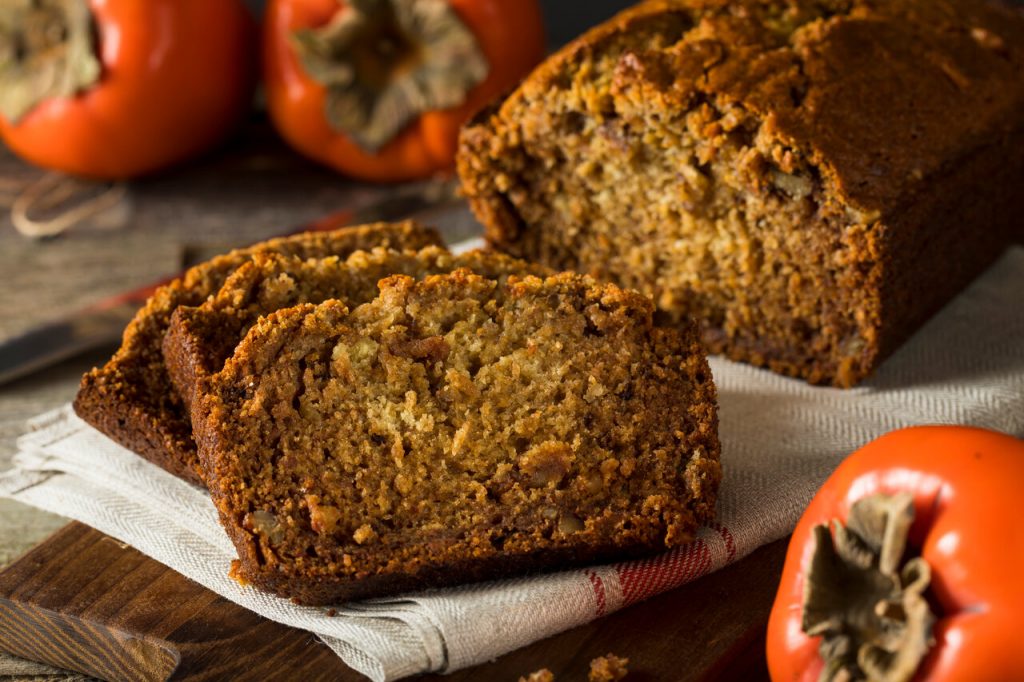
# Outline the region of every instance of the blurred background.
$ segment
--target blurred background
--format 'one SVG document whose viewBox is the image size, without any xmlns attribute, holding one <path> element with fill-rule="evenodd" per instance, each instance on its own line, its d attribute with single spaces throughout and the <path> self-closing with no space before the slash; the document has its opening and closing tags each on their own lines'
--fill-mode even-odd
<svg viewBox="0 0 1024 682">
<path fill-rule="evenodd" d="M 556 47 L 565 43 L 587 28 L 596 24 L 636 2 L 631 0 L 541 0 L 548 33 L 548 42 L 550 47 Z M 254 11 L 261 12 L 266 0 L 245 0 Z"/>
<path fill-rule="evenodd" d="M 202 150 L 185 155 L 186 161 L 160 165 L 157 172 L 108 173 L 99 157 L 116 156 L 105 146 L 101 152 L 77 155 L 89 159 L 75 168 L 62 165 L 71 152 L 57 153 L 55 165 L 16 154 L 0 141 L 0 244 L 13 237 L 9 227 L 17 227 L 24 237 L 43 238 L 70 230 L 50 228 L 63 209 L 94 200 L 111 204 L 110 210 L 97 211 L 67 227 L 82 233 L 106 233 L 106 242 L 125 242 L 112 234 L 130 227 L 137 233 L 150 230 L 160 233 L 158 240 L 147 240 L 146 255 L 165 251 L 160 241 L 186 242 L 186 265 L 197 243 L 210 243 L 209 251 L 275 233 L 288 226 L 299 224 L 335 209 L 369 198 L 359 186 L 380 181 L 425 180 L 429 172 L 409 172 L 401 176 L 350 171 L 346 168 L 327 168 L 310 162 L 292 145 L 283 144 L 280 127 L 271 125 L 266 113 L 266 88 L 261 86 L 247 117 Z M 636 0 L 535 0 L 542 12 L 544 43 L 532 41 L 539 31 L 511 19 L 532 16 L 524 0 L 507 3 L 503 20 L 519 35 L 502 38 L 537 56 L 518 67 L 522 74 L 547 51 L 553 51 L 632 4 Z M 116 124 L 105 122 L 110 130 L 134 128 L 140 122 L 161 116 L 161 104 L 149 108 Z M 268 0 L 227 0 L 246 6 L 257 20 L 263 18 Z M 59 121 L 29 146 L 42 147 L 41 138 L 60 139 L 67 129 Z M 21 245 L 35 254 L 34 247 L 18 244 L 6 250 L 12 259 L 22 258 Z M 229 224 L 242 213 L 254 222 L 243 229 Z M 490 93 L 507 92 L 514 80 L 489 88 Z M 18 198 L 34 197 L 29 209 L 18 211 Z M 103 180 L 123 180 L 105 196 Z M 177 84 L 169 82 L 159 98 L 176 91 Z M 17 298 L 14 288 L 0 293 L 0 308 L 6 295 Z M 252 202 L 257 192 L 262 200 L 257 213 Z M 15 220 L 15 214 L 33 214 L 32 220 Z M 70 196 L 70 201 L 50 201 L 50 197 Z M 86 175 L 93 180 L 77 182 L 76 175 Z M 203 79 L 214 83 L 217 76 L 204 75 Z M 195 95 L 199 101 L 209 100 L 209 95 Z M 193 57 L 193 69 L 204 57 Z M 215 66 L 218 59 L 202 63 Z M 534 43 L 538 51 L 524 46 Z M 182 130 L 183 143 L 189 133 Z"/>
</svg>

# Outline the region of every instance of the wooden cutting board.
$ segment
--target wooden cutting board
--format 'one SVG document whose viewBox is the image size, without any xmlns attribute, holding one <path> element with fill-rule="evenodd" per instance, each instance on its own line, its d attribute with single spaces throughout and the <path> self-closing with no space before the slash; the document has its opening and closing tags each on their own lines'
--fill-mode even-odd
<svg viewBox="0 0 1024 682">
<path fill-rule="evenodd" d="M 365 679 L 350 669 L 311 634 L 269 621 L 232 603 L 118 541 L 81 524 L 72 522 L 0 573 L 0 651 L 110 680 L 337 680 L 343 682 Z M 763 651 L 766 621 L 784 559 L 784 540 L 762 548 L 739 563 L 686 586 L 514 652 L 485 665 L 446 676 L 427 676 L 419 679 L 452 682 L 476 680 L 517 680 L 519 676 L 547 667 L 560 682 L 585 679 L 590 659 L 611 652 L 631 659 L 628 681 L 683 680 L 767 680 Z"/>
</svg>

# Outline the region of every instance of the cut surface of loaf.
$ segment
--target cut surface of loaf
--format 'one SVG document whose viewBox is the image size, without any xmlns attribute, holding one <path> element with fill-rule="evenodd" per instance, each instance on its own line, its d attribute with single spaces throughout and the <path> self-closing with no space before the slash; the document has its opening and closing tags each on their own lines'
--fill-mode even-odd
<svg viewBox="0 0 1024 682">
<path fill-rule="evenodd" d="M 350 311 L 339 301 L 288 308 L 259 319 L 202 397 L 204 420 L 194 425 L 211 495 L 240 556 L 233 570 L 236 578 L 305 604 L 324 604 L 654 552 L 690 541 L 698 524 L 712 519 L 720 472 L 714 385 L 694 326 L 688 332 L 655 328 L 649 298 L 576 275 L 511 278 L 504 284 L 461 270 L 416 281 L 403 275 L 383 280 L 379 297 Z"/>
<path fill-rule="evenodd" d="M 353 308 L 377 297 L 379 280 L 397 274 L 421 278 L 465 267 L 486 278 L 502 280 L 510 274 L 551 275 L 550 269 L 499 254 L 477 251 L 455 256 L 442 247 L 431 246 L 419 251 L 378 248 L 368 251 L 358 251 L 347 258 L 301 259 L 270 253 L 257 255 L 228 278 L 217 294 L 197 307 L 180 306 L 173 315 L 164 342 L 165 365 L 178 393 L 189 406 L 195 393 L 203 391 L 204 380 L 221 369 L 235 348 L 258 318 L 280 309 L 304 303 L 319 303 L 334 298 Z"/>
<path fill-rule="evenodd" d="M 709 350 L 818 383 L 850 386 L 860 381 L 1009 244 L 1024 212 L 1024 8 L 983 0 L 674 0 L 654 0 L 630 9 L 566 47 L 535 71 L 503 104 L 478 116 L 463 132 L 458 164 L 465 191 L 492 244 L 514 255 L 585 272 L 650 293 L 666 318 L 690 315 L 701 321 Z"/>
<path fill-rule="evenodd" d="M 120 444 L 175 475 L 196 484 L 202 483 L 188 415 L 170 380 L 163 360 L 162 341 L 176 307 L 199 305 L 218 290 L 232 272 L 260 253 L 277 253 L 303 258 L 319 258 L 334 255 L 345 256 L 357 250 L 375 247 L 418 248 L 442 243 L 436 231 L 411 221 L 346 228 L 328 232 L 312 232 L 271 240 L 231 252 L 191 268 L 180 278 L 156 290 L 125 330 L 121 347 L 103 367 L 95 368 L 84 376 L 73 407 L 81 418 Z"/>
</svg>

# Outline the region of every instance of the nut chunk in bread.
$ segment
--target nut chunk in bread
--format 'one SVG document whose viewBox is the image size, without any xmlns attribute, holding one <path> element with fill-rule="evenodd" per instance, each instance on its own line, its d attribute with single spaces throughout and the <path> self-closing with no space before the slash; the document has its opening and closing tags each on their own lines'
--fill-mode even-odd
<svg viewBox="0 0 1024 682">
<path fill-rule="evenodd" d="M 458 166 L 466 194 L 496 248 L 562 269 L 575 269 L 649 293 L 668 320 L 684 315 L 699 319 L 708 350 L 817 383 L 848 387 L 864 379 L 915 330 L 995 259 L 1021 229 L 1024 193 L 1024 7 L 994 0 L 654 0 L 642 3 L 581 37 L 548 60 L 502 104 L 481 114 L 463 131 Z"/>
<path fill-rule="evenodd" d="M 350 311 L 340 301 L 298 305 L 259 319 L 199 399 L 205 418 L 194 425 L 210 492 L 240 556 L 233 573 L 238 579 L 305 604 L 323 604 L 655 552 L 691 541 L 698 524 L 712 519 L 720 472 L 714 385 L 694 326 L 685 332 L 653 326 L 653 307 L 647 297 L 577 275 L 511 277 L 502 283 L 462 269 L 417 281 L 401 274 L 381 281 L 379 297 Z"/>
</svg>

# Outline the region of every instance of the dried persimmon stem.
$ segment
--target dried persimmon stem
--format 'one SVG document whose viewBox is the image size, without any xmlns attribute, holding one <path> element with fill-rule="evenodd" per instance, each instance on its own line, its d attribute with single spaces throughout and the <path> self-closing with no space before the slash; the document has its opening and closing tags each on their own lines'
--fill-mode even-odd
<svg viewBox="0 0 1024 682">
<path fill-rule="evenodd" d="M 476 38 L 445 0 L 368 0 L 350 4 L 323 27 L 297 31 L 292 36 L 292 44 L 308 75 L 326 88 L 325 116 L 334 130 L 348 136 L 369 152 L 375 152 L 392 140 L 422 113 L 456 107 L 464 102 L 469 91 L 486 79 L 490 68 Z"/>
<path fill-rule="evenodd" d="M 802 628 L 806 634 L 823 637 L 820 652 L 825 664 L 820 679 L 824 681 L 869 679 L 884 682 L 903 682 L 911 679 L 933 643 L 932 630 L 935 619 L 924 596 L 930 581 L 930 567 L 923 558 L 915 557 L 903 563 L 908 533 L 913 520 L 913 498 L 907 492 L 892 496 L 877 494 L 861 499 L 852 506 L 846 526 L 835 520 L 831 533 L 827 524 L 814 527 L 815 546 L 804 588 Z"/>
<path fill-rule="evenodd" d="M 86 0 L 5 0 L 0 5 L 0 115 L 15 124 L 45 99 L 73 96 L 95 84 L 100 79 L 102 68 L 95 54 L 93 19 Z"/>
</svg>

